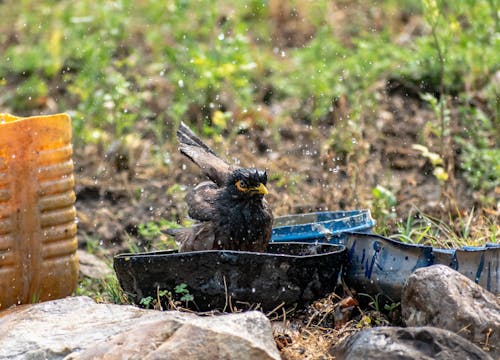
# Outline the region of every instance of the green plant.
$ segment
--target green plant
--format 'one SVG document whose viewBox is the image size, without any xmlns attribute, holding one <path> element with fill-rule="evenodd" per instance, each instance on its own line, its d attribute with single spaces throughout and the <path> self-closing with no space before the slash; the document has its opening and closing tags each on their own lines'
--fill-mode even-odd
<svg viewBox="0 0 500 360">
<path fill-rule="evenodd" d="M 26 107 L 31 109 L 33 108 L 37 108 L 43 100 L 43 99 L 48 93 L 48 87 L 46 81 L 39 76 L 33 75 L 24 80 L 17 88 L 15 93 L 12 98 L 12 106 L 15 111 L 20 111 L 25 110 Z"/>
<path fill-rule="evenodd" d="M 113 275 L 108 275 L 104 281 L 104 291 L 103 291 L 107 298 L 106 300 L 112 303 L 118 304 L 122 304 L 127 303 L 126 297 L 121 288 L 118 280 L 115 273 L 111 274 Z"/>
<path fill-rule="evenodd" d="M 373 202 L 372 203 L 372 211 L 374 216 L 378 223 L 377 226 L 384 233 L 384 228 L 396 218 L 395 208 L 397 201 L 396 197 L 392 191 L 381 185 L 377 185 L 376 187 L 372 189 Z"/>
<path fill-rule="evenodd" d="M 32 295 L 31 304 L 35 304 L 40 302 L 40 297 L 38 293 L 35 293 Z"/>
<path fill-rule="evenodd" d="M 412 144 L 412 148 L 419 151 L 424 157 L 428 159 L 433 167 L 434 167 L 433 174 L 442 186 L 448 179 L 449 175 L 443 167 L 444 163 L 443 158 L 439 154 L 432 152 L 426 147 L 422 145 L 416 144 Z"/>
<path fill-rule="evenodd" d="M 167 290 L 161 290 L 158 286 L 157 290 L 156 297 L 150 296 L 145 297 L 140 300 L 140 304 L 146 308 L 153 308 L 159 310 L 164 310 L 164 305 L 166 305 L 167 309 L 173 309 L 177 310 L 183 301 L 185 307 L 187 307 L 188 303 L 194 301 L 194 297 L 190 294 L 186 284 L 182 283 L 174 286 L 174 293 L 180 296 L 179 300 L 175 300 L 173 295 L 171 291 Z"/>
<path fill-rule="evenodd" d="M 101 246 L 101 241 L 97 238 L 91 236 L 85 235 L 84 235 L 86 247 L 86 251 L 90 254 L 95 254 L 99 248 L 100 244 Z"/>
<path fill-rule="evenodd" d="M 175 293 L 181 295 L 180 301 L 185 302 L 187 308 L 188 301 L 189 302 L 194 301 L 194 296 L 190 294 L 189 290 L 187 288 L 187 284 L 183 283 L 182 283 L 174 287 L 174 289 Z"/>
<path fill-rule="evenodd" d="M 163 220 L 158 222 L 152 221 L 138 225 L 138 234 L 141 238 L 150 242 L 160 236 L 161 236 L 161 226 L 166 223 Z"/>
<path fill-rule="evenodd" d="M 444 48 L 438 33 L 438 29 L 441 24 L 442 17 L 441 4 L 436 0 L 422 0 L 424 7 L 424 16 L 431 28 L 432 41 L 432 45 L 435 49 L 438 62 L 439 101 L 434 95 L 429 93 L 421 94 L 421 98 L 429 104 L 433 110 L 439 122 L 439 129 L 432 129 L 439 140 L 439 157 L 431 157 L 425 155 L 435 155 L 423 147 L 423 155 L 430 159 L 434 169 L 433 174 L 442 185 L 447 181 L 449 176 L 448 171 L 449 160 L 445 153 L 445 148 L 448 148 L 450 144 L 450 113 L 447 107 L 447 97 L 445 91 L 445 79 L 447 48 Z"/>
<path fill-rule="evenodd" d="M 484 112 L 475 107 L 467 106 L 462 106 L 459 118 L 464 130 L 455 136 L 455 141 L 461 146 L 460 165 L 468 182 L 475 190 L 482 191 L 486 196 L 500 185 L 500 150 L 496 133 L 494 119 L 490 119 Z M 493 199 L 488 200 L 484 199 L 487 203 L 492 203 Z"/>
<path fill-rule="evenodd" d="M 396 72 L 404 79 L 408 80 L 428 92 L 443 94 L 456 94 L 464 91 L 467 86 L 467 91 L 473 91 L 479 89 L 498 64 L 497 38 L 495 31 L 498 15 L 492 10 L 491 1 L 485 0 L 452 2 L 441 0 L 422 0 L 422 13 L 427 23 L 430 27 L 430 36 L 420 36 L 411 46 L 414 50 L 415 55 L 408 58 L 404 65 Z"/>
<path fill-rule="evenodd" d="M 384 304 L 384 310 L 390 312 L 396 310 L 401 305 L 400 302 L 393 302 L 389 304 Z"/>
<path fill-rule="evenodd" d="M 126 296 L 122 291 L 115 273 L 110 274 L 103 279 L 99 279 L 84 277 L 81 279 L 75 291 L 75 295 L 89 296 L 98 302 L 103 302 L 119 304 L 127 304 L 129 302 Z"/>
<path fill-rule="evenodd" d="M 438 33 L 438 26 L 440 26 L 441 14 L 440 5 L 437 0 L 422 0 L 424 7 L 424 16 L 428 23 L 430 23 L 433 45 L 436 51 L 439 67 L 439 76 L 438 74 L 440 100 L 438 101 L 432 95 L 428 94 L 423 95 L 422 98 L 430 103 L 440 122 L 440 129 L 439 133 L 440 137 L 440 152 L 443 156 L 445 143 L 444 145 L 445 131 L 447 130 L 449 123 L 449 117 L 445 116 L 446 108 L 445 83 L 445 63 L 446 49 L 443 49 Z"/>
<path fill-rule="evenodd" d="M 383 293 L 379 293 L 373 296 L 369 294 L 359 293 L 360 296 L 366 297 L 371 301 L 367 304 L 379 315 L 371 316 L 364 315 L 361 321 L 361 326 L 369 326 L 373 321 L 377 326 L 387 325 L 388 323 L 387 319 L 381 314 L 386 314 L 391 315 L 398 311 L 400 307 L 400 302 L 395 302 L 389 297 Z M 381 298 L 382 295 L 385 298 Z"/>
<path fill-rule="evenodd" d="M 158 250 L 162 250 L 175 249 L 177 246 L 174 240 L 170 237 L 163 234 L 162 230 L 168 228 L 177 228 L 182 227 L 177 222 L 164 219 L 140 224 L 137 227 L 137 232 L 138 238 L 136 239 L 130 236 L 128 238 L 128 245 L 130 253 L 137 253 L 153 249 Z M 189 222 L 184 225 L 189 225 Z"/>
<path fill-rule="evenodd" d="M 141 298 L 139 304 L 143 306 L 147 309 L 149 309 L 153 302 L 154 298 L 150 296 L 146 296 L 148 297 Z"/>
<path fill-rule="evenodd" d="M 459 215 L 452 217 L 450 213 L 449 219 L 439 219 L 423 213 L 419 209 L 415 209 L 410 212 L 405 223 L 397 223 L 398 233 L 391 235 L 390 237 L 404 242 L 428 245 L 438 248 L 458 248 L 467 245 L 477 245 L 484 242 L 484 240 L 471 235 L 474 227 L 474 222 L 479 222 L 479 219 L 475 219 L 475 211 L 472 209 L 469 213 L 464 216 L 460 211 L 455 212 Z M 489 233 L 486 229 L 482 229 L 483 232 Z"/>
<path fill-rule="evenodd" d="M 160 290 L 159 287 L 157 289 L 156 298 L 149 296 L 140 299 L 140 305 L 141 305 L 148 309 L 153 308 L 157 310 L 163 311 L 164 309 L 162 303 L 166 303 L 169 309 L 177 309 L 172 297 L 172 293 L 167 290 Z"/>
<path fill-rule="evenodd" d="M 401 303 L 397 302 L 394 302 L 391 298 L 386 295 L 379 293 L 374 296 L 368 295 L 370 294 L 361 293 L 358 295 L 364 296 L 370 299 L 371 300 L 368 305 L 374 310 L 378 312 L 382 312 L 382 310 L 388 311 L 392 311 L 399 307 Z M 383 301 L 379 298 L 382 296 L 386 297 Z M 381 306 L 382 304 L 383 302 L 383 307 Z"/>
</svg>

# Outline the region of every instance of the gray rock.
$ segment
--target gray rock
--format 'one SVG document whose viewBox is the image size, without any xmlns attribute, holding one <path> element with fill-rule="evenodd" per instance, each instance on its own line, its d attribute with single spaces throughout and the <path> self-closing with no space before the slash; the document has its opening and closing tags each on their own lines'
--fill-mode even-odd
<svg viewBox="0 0 500 360">
<path fill-rule="evenodd" d="M 97 304 L 88 297 L 71 297 L 63 299 L 32 305 L 23 306 L 0 313 L 0 359 L 93 359 L 97 358 L 116 359 L 215 359 L 225 358 L 236 359 L 280 359 L 273 337 L 270 322 L 261 312 L 254 312 L 216 316 L 198 316 L 193 314 L 170 311 L 163 312 L 141 309 L 131 306 L 108 304 Z"/>
<path fill-rule="evenodd" d="M 403 320 L 407 326 L 434 326 L 454 332 L 478 345 L 489 352 L 496 359 L 500 358 L 500 302 L 494 295 L 461 274 L 444 265 L 434 265 L 434 266 L 417 269 L 408 279 L 403 289 L 401 305 Z"/>
<path fill-rule="evenodd" d="M 107 277 L 112 275 L 113 273 L 112 269 L 105 262 L 94 255 L 82 250 L 78 250 L 77 253 L 79 261 L 79 271 L 83 276 L 95 279 L 105 280 Z"/>
<path fill-rule="evenodd" d="M 449 331 L 431 327 L 412 327 L 408 328 L 392 327 L 379 327 L 361 331 L 333 347 L 330 352 L 338 360 L 355 360 L 359 359 L 382 360 L 485 360 L 494 359 L 478 347 L 461 337 Z"/>
</svg>

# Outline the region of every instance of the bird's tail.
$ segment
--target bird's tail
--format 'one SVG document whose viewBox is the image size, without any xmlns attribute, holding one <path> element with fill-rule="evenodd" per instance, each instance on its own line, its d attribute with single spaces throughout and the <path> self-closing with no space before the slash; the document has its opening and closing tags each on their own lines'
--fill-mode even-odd
<svg viewBox="0 0 500 360">
<path fill-rule="evenodd" d="M 161 229 L 160 231 L 165 234 L 174 237 L 174 240 L 178 247 L 180 251 L 182 251 L 183 245 L 186 240 L 188 236 L 188 229 L 186 228 L 170 228 L 166 229 Z"/>
<path fill-rule="evenodd" d="M 161 229 L 160 231 L 163 233 L 167 235 L 174 236 L 174 237 L 178 234 L 179 234 L 182 229 L 183 228 L 169 228 L 167 229 Z"/>
</svg>

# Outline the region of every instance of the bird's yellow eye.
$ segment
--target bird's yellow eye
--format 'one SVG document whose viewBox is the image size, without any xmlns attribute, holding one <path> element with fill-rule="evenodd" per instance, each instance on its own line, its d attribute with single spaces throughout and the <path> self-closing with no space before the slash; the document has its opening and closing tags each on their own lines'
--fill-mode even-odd
<svg viewBox="0 0 500 360">
<path fill-rule="evenodd" d="M 248 189 L 246 183 L 244 181 L 238 180 L 235 184 L 236 188 L 240 191 L 244 192 L 248 191 Z"/>
</svg>

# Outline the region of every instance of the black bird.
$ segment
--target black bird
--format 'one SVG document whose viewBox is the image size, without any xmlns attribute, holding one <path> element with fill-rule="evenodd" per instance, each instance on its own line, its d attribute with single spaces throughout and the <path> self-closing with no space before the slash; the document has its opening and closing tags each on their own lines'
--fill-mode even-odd
<svg viewBox="0 0 500 360">
<path fill-rule="evenodd" d="M 231 250 L 264 252 L 271 237 L 273 218 L 271 208 L 263 196 L 269 193 L 266 187 L 267 181 L 267 172 L 252 168 L 242 168 L 226 163 L 188 127 L 181 122 L 177 134 L 180 151 L 200 167 L 204 173 L 211 181 L 202 182 L 191 190 L 186 196 L 189 217 L 198 221 L 191 228 L 173 229 L 167 229 L 167 233 L 174 236 L 180 251 L 219 250 Z"/>
</svg>

